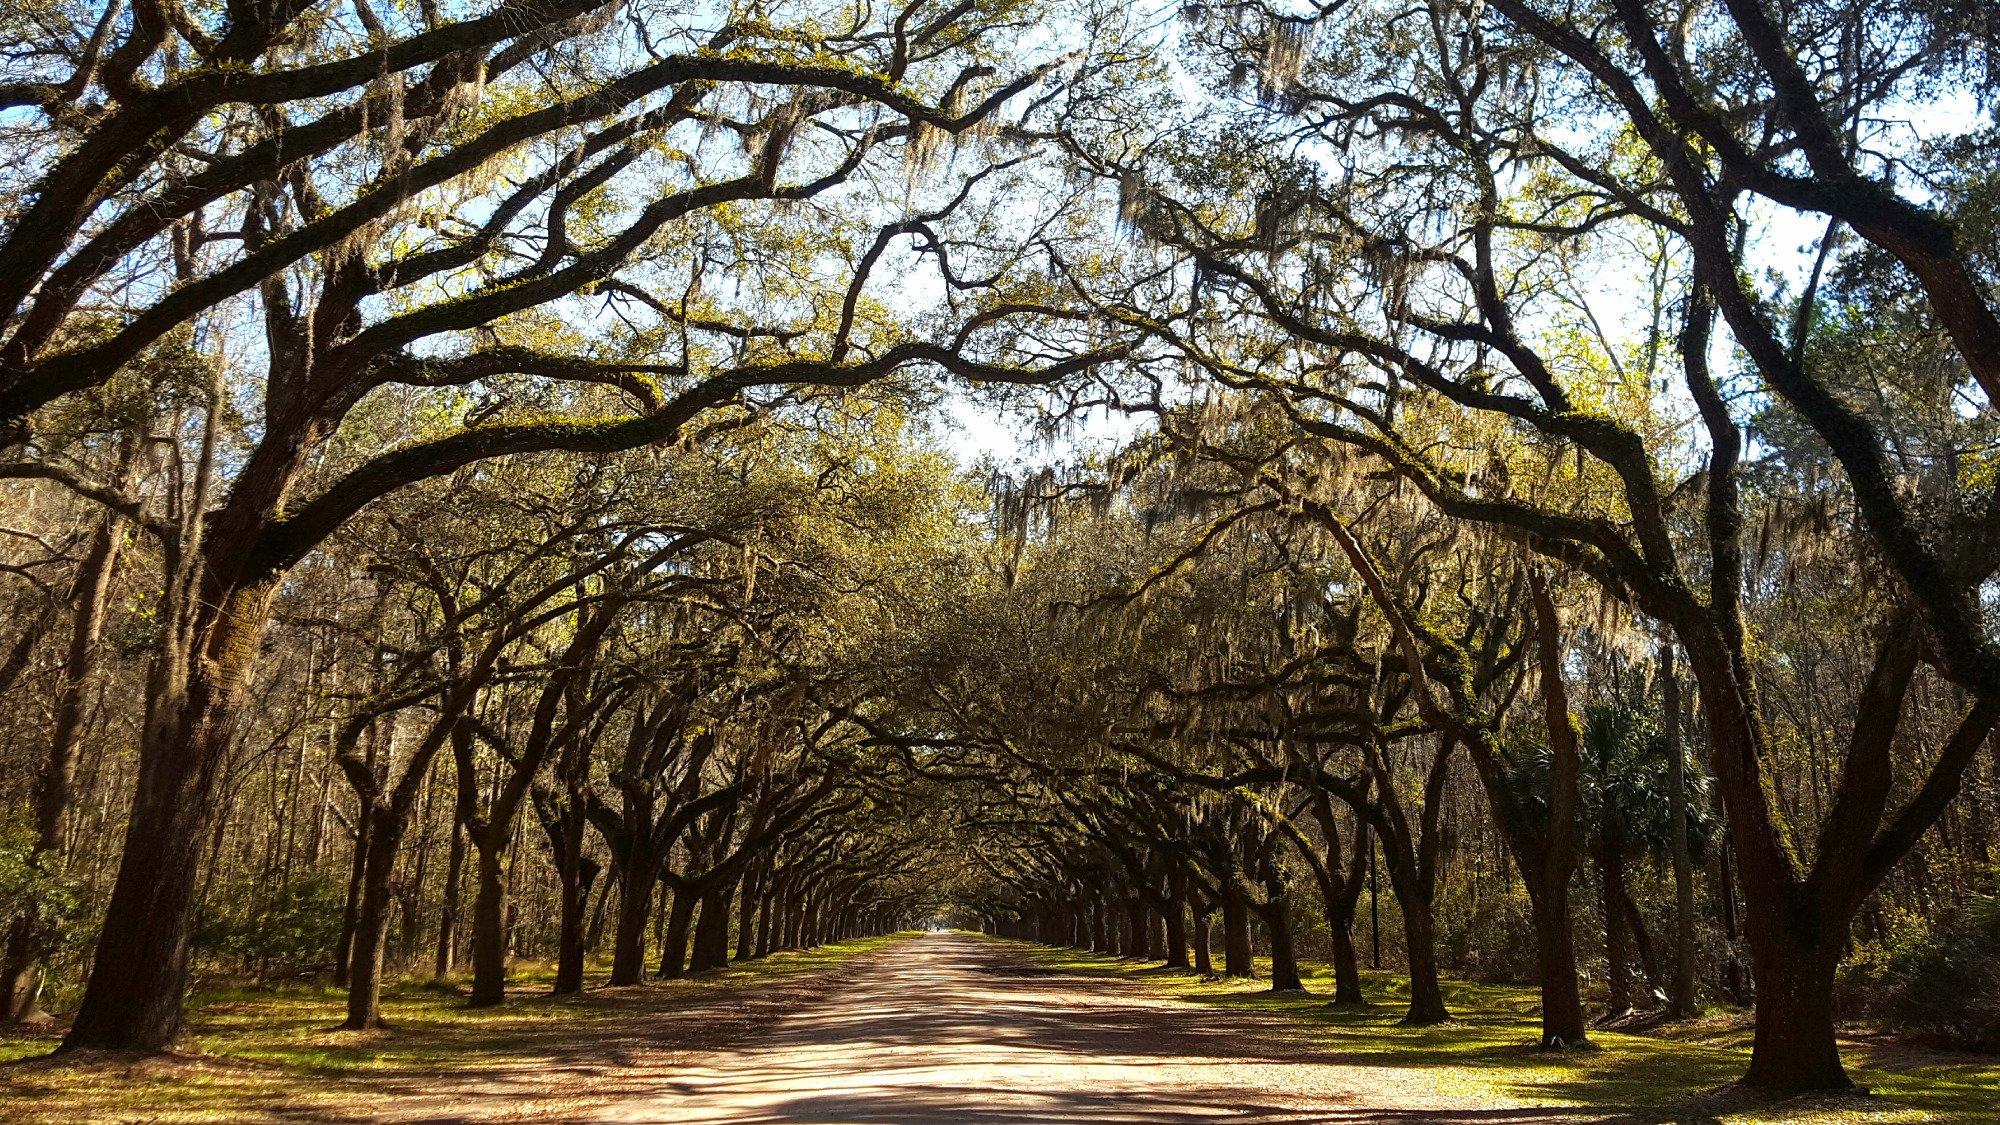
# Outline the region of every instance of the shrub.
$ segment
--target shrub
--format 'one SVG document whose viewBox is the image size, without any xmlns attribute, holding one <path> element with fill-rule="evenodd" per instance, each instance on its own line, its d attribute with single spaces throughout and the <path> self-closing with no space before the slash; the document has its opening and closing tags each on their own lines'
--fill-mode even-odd
<svg viewBox="0 0 2000 1125">
<path fill-rule="evenodd" d="M 328 964 L 340 932 L 344 891 L 335 881 L 318 874 L 306 874 L 276 885 L 250 881 L 211 888 L 202 907 L 194 938 L 197 952 L 214 960 L 230 960 L 259 975 L 312 970 Z"/>
<path fill-rule="evenodd" d="M 1538 973 L 1528 899 L 1518 886 L 1488 887 L 1483 895 L 1472 895 L 1469 888 L 1454 880 L 1452 885 L 1441 887 L 1435 905 L 1440 962 L 1449 971 L 1481 983 L 1533 983 Z"/>
<path fill-rule="evenodd" d="M 76 886 L 61 867 L 55 853 L 33 854 L 34 828 L 21 820 L 0 821 L 0 934 L 9 933 L 22 918 L 31 918 L 35 928 L 33 936 L 35 946 L 46 955 L 58 954 L 76 939 L 76 917 L 80 904 Z"/>
<path fill-rule="evenodd" d="M 1950 921 L 1918 939 L 1907 941 L 1888 955 L 1875 972 L 1875 992 L 1881 1018 L 1889 1029 L 1931 1042 L 1981 1050 L 2000 1050 L 2000 895 L 1974 899 Z"/>
</svg>

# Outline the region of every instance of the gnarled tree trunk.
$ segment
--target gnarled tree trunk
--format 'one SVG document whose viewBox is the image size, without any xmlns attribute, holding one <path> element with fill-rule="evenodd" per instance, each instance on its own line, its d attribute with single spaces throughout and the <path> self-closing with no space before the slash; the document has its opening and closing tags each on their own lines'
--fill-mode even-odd
<svg viewBox="0 0 2000 1125">
<path fill-rule="evenodd" d="M 504 999 L 507 968 L 507 926 L 508 900 L 504 862 L 506 840 L 491 841 L 487 832 L 474 837 L 476 854 L 472 938 L 473 981 L 468 1001 L 472 1007 L 498 1006 Z"/>
<path fill-rule="evenodd" d="M 1250 911 L 1244 895 L 1232 887 L 1225 887 L 1222 896 L 1222 913 L 1224 948 L 1224 972 L 1225 976 L 1246 978 L 1255 975 L 1250 928 Z"/>
<path fill-rule="evenodd" d="M 696 893 L 689 888 L 677 887 L 672 891 L 667 923 L 662 940 L 662 949 L 657 974 L 661 979 L 679 979 L 685 975 L 691 925 L 698 899 Z"/>
<path fill-rule="evenodd" d="M 217 812 L 217 782 L 232 739 L 236 708 L 267 622 L 274 581 L 205 595 L 186 633 L 186 645 L 168 644 L 156 663 L 148 692 L 148 714 L 140 748 L 138 777 L 119 867 L 81 1006 L 61 1049 L 164 1050 L 184 1031 L 184 996 L 188 974 L 194 907 L 205 838 Z"/>
</svg>

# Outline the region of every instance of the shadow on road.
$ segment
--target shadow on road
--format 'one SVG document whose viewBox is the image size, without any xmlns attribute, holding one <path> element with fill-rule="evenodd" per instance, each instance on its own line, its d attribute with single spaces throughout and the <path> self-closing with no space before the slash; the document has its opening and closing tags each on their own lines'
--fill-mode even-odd
<svg viewBox="0 0 2000 1125">
<path fill-rule="evenodd" d="M 671 1083 L 674 1092 L 601 1119 L 690 1125 L 808 1123 L 983 1125 L 1241 1122 L 1448 1122 L 1714 1122 L 1714 1116 L 1453 1105 L 1422 1068 L 1398 1068 L 1378 1058 L 1318 1049 L 1276 1031 L 1268 1016 L 1167 1004 L 1122 984 L 1028 965 L 1006 947 L 963 937 L 933 937 L 895 947 L 841 992 L 798 1012 L 736 1051 L 705 1057 Z"/>
</svg>

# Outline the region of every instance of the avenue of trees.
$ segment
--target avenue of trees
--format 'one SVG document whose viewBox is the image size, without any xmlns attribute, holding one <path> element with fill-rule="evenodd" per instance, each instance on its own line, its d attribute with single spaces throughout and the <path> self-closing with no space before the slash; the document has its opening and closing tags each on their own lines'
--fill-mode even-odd
<svg viewBox="0 0 2000 1125">
<path fill-rule="evenodd" d="M 1965 1044 L 2000 1045 L 2000 628 L 1993 607 L 2000 556 L 2000 19 L 1970 0 L 1710 0 L 1666 10 L 1634 0 L 1131 6 L 1043 0 L 678 5 L 600 0 L 26 0 L 0 16 L 0 981 L 0 1017 L 68 1019 L 63 1049 L 170 1049 L 196 979 L 328 975 L 348 992 L 347 1027 L 375 1028 L 390 978 L 461 980 L 470 1005 L 502 1003 L 520 957 L 553 962 L 555 991 L 633 984 L 935 919 L 1298 988 L 1302 957 L 1332 963 L 1336 1004 L 1376 1003 L 1364 964 L 1406 974 L 1408 1023 L 1447 1021 L 1445 974 L 1534 984 L 1547 1048 L 1581 1046 L 1599 1020 L 1734 1005 L 1755 1012 L 1747 1086 L 1781 1092 L 1846 1088 L 1836 1025 L 1863 1017 Z M 1040 430 L 1014 463 L 973 463 L 944 419 L 984 411 Z"/>
</svg>

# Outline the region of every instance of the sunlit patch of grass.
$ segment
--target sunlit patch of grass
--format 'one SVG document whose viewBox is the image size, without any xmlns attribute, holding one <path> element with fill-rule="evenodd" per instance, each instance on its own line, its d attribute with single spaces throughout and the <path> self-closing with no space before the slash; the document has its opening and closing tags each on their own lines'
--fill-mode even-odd
<svg viewBox="0 0 2000 1125">
<path fill-rule="evenodd" d="M 1426 1089 L 1473 1104 L 1585 1108 L 1625 1120 L 1804 1125 L 1844 1122 L 1896 1125 L 1906 1122 L 2000 1122 L 2000 1059 L 1966 1055 L 1965 1061 L 1890 1070 L 1850 1064 L 1850 1072 L 1874 1097 L 1757 1105 L 1729 1088 L 1748 1065 L 1747 1045 L 1738 1034 L 1696 1041 L 1594 1030 L 1591 1050 L 1549 1051 L 1538 1049 L 1538 997 L 1532 988 L 1447 981 L 1444 992 L 1455 1019 L 1444 1025 L 1416 1029 L 1397 1026 L 1408 998 L 1407 981 L 1388 973 L 1363 973 L 1369 1008 L 1334 1008 L 1327 1003 L 1334 986 L 1330 970 L 1310 967 L 1303 973 L 1309 994 L 1272 994 L 1266 980 L 1203 978 L 1144 962 L 1030 945 L 1032 960 L 1049 968 L 1126 977 L 1191 1004 L 1283 1015 L 1305 1046 L 1342 1065 L 1423 1070 Z"/>
<path fill-rule="evenodd" d="M 365 1114 L 381 1080 L 475 1076 L 589 1043 L 593 1035 L 613 1037 L 706 999 L 836 967 L 896 939 L 870 938 L 768 957 L 694 978 L 557 998 L 545 994 L 554 976 L 551 965 L 521 963 L 510 974 L 509 1002 L 495 1008 L 467 1009 L 461 979 L 440 985 L 412 980 L 395 982 L 383 995 L 384 1030 L 344 1032 L 345 992 L 326 985 L 218 989 L 199 993 L 190 1001 L 190 1036 L 174 1056 L 146 1059 L 99 1056 L 46 1058 L 59 1038 L 53 1031 L 0 1039 L 0 1121 L 29 1125 L 96 1121 L 229 1122 L 306 1114 L 337 1120 Z"/>
</svg>

